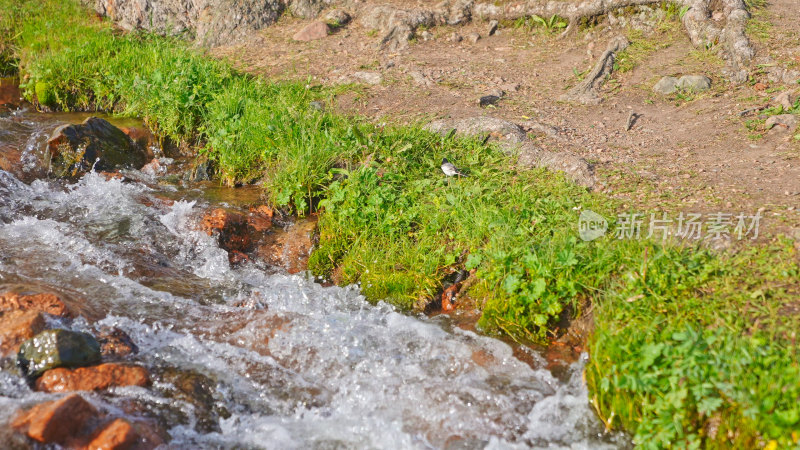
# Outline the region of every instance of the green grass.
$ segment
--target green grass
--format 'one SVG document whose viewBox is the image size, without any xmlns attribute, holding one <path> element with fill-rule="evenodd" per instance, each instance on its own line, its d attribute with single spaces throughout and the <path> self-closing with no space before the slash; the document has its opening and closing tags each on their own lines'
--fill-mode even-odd
<svg viewBox="0 0 800 450">
<path fill-rule="evenodd" d="M 779 445 L 792 446 L 800 423 L 800 388 L 794 332 L 800 323 L 794 311 L 798 295 L 797 253 L 790 243 L 778 240 L 716 255 L 696 245 L 684 246 L 645 240 L 617 240 L 610 236 L 588 243 L 577 238 L 578 213 L 588 208 L 612 219 L 619 207 L 613 200 L 568 183 L 562 175 L 539 170 L 518 170 L 510 156 L 478 140 L 443 137 L 423 131 L 418 125 L 381 127 L 361 119 L 310 109 L 311 100 L 330 101 L 334 91 L 297 83 L 274 82 L 238 73 L 226 63 L 209 59 L 181 42 L 140 33 L 120 34 L 70 1 L 0 0 L 0 44 L 18 65 L 26 95 L 56 109 L 104 109 L 120 115 L 141 116 L 160 134 L 201 152 L 216 163 L 223 183 L 259 182 L 275 204 L 301 214 L 320 209 L 319 242 L 309 261 L 312 271 L 342 283 L 359 283 L 370 300 L 386 299 L 403 308 L 418 308 L 441 288 L 443 280 L 455 269 L 475 270 L 476 281 L 467 292 L 483 311 L 480 325 L 485 332 L 507 334 L 521 341 L 547 341 L 563 317 L 577 315 L 588 299 L 593 305 L 596 330 L 589 343 L 592 356 L 586 375 L 598 413 L 611 427 L 624 426 L 642 447 L 759 446 L 774 439 Z M 446 179 L 439 173 L 439 162 L 446 156 L 470 174 L 468 178 Z"/>
</svg>

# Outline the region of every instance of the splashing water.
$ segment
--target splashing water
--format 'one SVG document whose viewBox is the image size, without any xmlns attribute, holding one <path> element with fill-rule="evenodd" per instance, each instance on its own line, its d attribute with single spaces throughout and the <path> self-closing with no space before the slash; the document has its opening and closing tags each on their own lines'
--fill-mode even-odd
<svg viewBox="0 0 800 450">
<path fill-rule="evenodd" d="M 615 448 L 629 446 L 624 436 L 607 434 L 592 412 L 582 378 L 582 361 L 573 365 L 566 382 L 517 360 L 506 343 L 447 325 L 446 318 L 413 317 L 396 311 L 386 303 L 368 304 L 355 287 L 323 287 L 305 276 L 289 275 L 256 262 L 233 267 L 213 238 L 198 230 L 199 215 L 210 206 L 201 200 L 158 203 L 156 196 L 170 188 L 142 182 L 125 183 L 90 173 L 74 184 L 40 180 L 25 185 L 9 173 L 0 171 L 0 283 L 24 283 L 50 286 L 78 302 L 81 319 L 59 325 L 85 331 L 112 325 L 128 333 L 141 349 L 133 359 L 151 370 L 155 383 L 149 388 L 129 387 L 82 395 L 99 407 L 123 416 L 154 418 L 168 432 L 173 448 L 219 447 L 224 448 Z M 57 396 L 32 391 L 8 362 L 0 366 L 0 424 L 7 424 L 17 409 Z M 187 396 L 179 387 L 188 378 L 196 389 Z"/>
</svg>

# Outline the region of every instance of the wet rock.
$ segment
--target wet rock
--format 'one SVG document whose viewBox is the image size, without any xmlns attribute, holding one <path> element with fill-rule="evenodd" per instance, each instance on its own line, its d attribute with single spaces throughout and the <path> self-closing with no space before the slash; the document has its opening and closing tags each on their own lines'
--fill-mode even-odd
<svg viewBox="0 0 800 450">
<path fill-rule="evenodd" d="M 381 83 L 383 79 L 380 73 L 374 72 L 356 72 L 351 76 L 357 81 L 362 82 L 371 85 L 377 85 Z"/>
<path fill-rule="evenodd" d="M 768 117 L 765 123 L 765 127 L 772 132 L 790 132 L 797 128 L 797 119 L 795 115 L 791 114 L 782 114 Z"/>
<path fill-rule="evenodd" d="M 11 423 L 13 428 L 25 434 L 32 439 L 41 443 L 66 445 L 73 441 L 80 432 L 88 427 L 92 421 L 98 417 L 98 411 L 90 404 L 76 393 L 58 400 L 37 405 L 29 410 L 18 415 Z"/>
<path fill-rule="evenodd" d="M 338 27 L 344 26 L 348 24 L 351 20 L 350 14 L 345 11 L 341 9 L 334 9 L 325 14 L 325 21 L 329 23 L 331 26 Z"/>
<path fill-rule="evenodd" d="M 87 446 L 87 450 L 127 450 L 135 447 L 140 438 L 139 434 L 133 426 L 127 421 L 118 417 L 100 430 Z"/>
<path fill-rule="evenodd" d="M 209 181 L 213 178 L 214 172 L 214 167 L 211 161 L 204 157 L 199 157 L 194 160 L 188 171 L 186 171 L 183 178 L 188 181 L 196 182 L 205 181 Z"/>
<path fill-rule="evenodd" d="M 164 395 L 175 400 L 189 403 L 194 406 L 198 430 L 205 433 L 219 431 L 219 417 L 226 418 L 230 416 L 229 412 L 219 405 L 215 397 L 216 383 L 208 377 L 198 372 L 173 368 L 166 368 L 158 377 L 163 383 L 167 383 L 173 387 Z M 165 412 L 182 415 L 182 411 Z M 180 421 L 182 419 L 175 417 Z"/>
<path fill-rule="evenodd" d="M 139 0 L 135 1 L 107 0 L 82 0 L 99 14 L 110 17 L 123 30 L 145 29 L 160 34 L 194 37 L 197 43 L 208 46 L 223 45 L 244 38 L 255 31 L 275 22 L 284 8 L 285 3 L 280 0 L 195 0 L 191 1 L 179 0 Z M 318 0 L 297 0 L 292 3 L 319 4 Z"/>
<path fill-rule="evenodd" d="M 61 298 L 54 294 L 50 293 L 43 293 L 17 292 L 10 290 L 0 294 L 0 312 L 14 310 L 32 310 L 39 311 L 57 316 L 68 317 L 71 315 L 67 306 Z"/>
<path fill-rule="evenodd" d="M 40 312 L 36 310 L 14 310 L 0 314 L 0 357 L 4 357 L 18 352 L 21 344 L 43 331 L 46 327 L 44 318 Z"/>
<path fill-rule="evenodd" d="M 140 169 L 148 159 L 147 151 L 139 147 L 124 132 L 107 121 L 96 117 L 90 117 L 81 124 L 75 125 L 64 125 L 55 130 L 52 137 L 48 141 L 47 146 L 50 162 L 51 172 L 59 177 L 77 177 L 93 169 L 100 171 L 113 171 L 124 168 Z"/>
<path fill-rule="evenodd" d="M 266 205 L 259 206 L 250 208 L 250 213 L 247 218 L 248 226 L 257 232 L 263 232 L 269 230 L 272 226 L 272 220 L 274 215 L 274 211 Z"/>
<path fill-rule="evenodd" d="M 487 36 L 491 36 L 495 34 L 498 28 L 499 24 L 498 20 L 493 19 L 489 22 L 487 32 Z"/>
<path fill-rule="evenodd" d="M 291 225 L 285 230 L 277 231 L 268 237 L 258 250 L 258 256 L 268 263 L 274 266 L 282 267 L 290 273 L 296 273 L 306 270 L 309 256 L 313 247 L 313 237 L 316 226 L 316 216 L 311 216 L 305 220 L 301 220 Z"/>
<path fill-rule="evenodd" d="M 166 166 L 161 163 L 159 159 L 155 158 L 150 161 L 150 162 L 146 164 L 141 168 L 141 172 L 153 176 L 157 176 L 162 175 L 166 173 Z"/>
<path fill-rule="evenodd" d="M 104 357 L 119 358 L 138 353 L 138 348 L 131 338 L 123 331 L 117 328 L 102 328 L 97 334 L 97 340 L 101 347 L 101 355 Z"/>
<path fill-rule="evenodd" d="M 448 313 L 455 310 L 455 304 L 456 298 L 458 291 L 458 284 L 454 284 L 443 290 L 441 297 L 441 306 L 442 312 Z"/>
<path fill-rule="evenodd" d="M 655 92 L 665 95 L 671 94 L 677 90 L 678 78 L 670 76 L 665 76 L 659 80 L 653 88 Z"/>
<path fill-rule="evenodd" d="M 293 35 L 293 39 L 297 41 L 307 42 L 309 41 L 321 39 L 325 37 L 331 32 L 328 24 L 322 21 L 317 21 L 308 25 Z"/>
<path fill-rule="evenodd" d="M 249 232 L 247 221 L 244 215 L 239 213 L 219 208 L 206 213 L 202 222 L 202 228 L 209 236 L 217 234 L 220 247 L 228 251 L 246 252 L 251 248 L 252 242 Z"/>
<path fill-rule="evenodd" d="M 676 87 L 683 90 L 697 92 L 701 92 L 710 89 L 711 85 L 711 79 L 706 76 L 702 75 L 684 75 L 677 81 Z"/>
<path fill-rule="evenodd" d="M 446 135 L 455 130 L 458 134 L 472 136 L 484 136 L 488 135 L 489 138 L 497 141 L 511 143 L 521 143 L 527 140 L 527 135 L 519 125 L 505 120 L 491 117 L 472 117 L 461 119 L 448 119 L 438 120 L 430 123 L 424 127 L 426 130 L 444 135 Z"/>
<path fill-rule="evenodd" d="M 104 390 L 112 387 L 129 386 L 147 386 L 150 382 L 148 371 L 144 367 L 129 365 L 124 365 L 113 363 L 106 363 L 95 366 L 74 369 L 58 368 L 49 370 L 43 373 L 35 382 L 36 390 L 47 392 L 60 392 Z"/>
<path fill-rule="evenodd" d="M 99 343 L 89 334 L 59 329 L 54 329 L 41 332 L 21 345 L 17 356 L 17 363 L 24 373 L 31 377 L 36 377 L 48 370 L 60 367 L 77 367 L 89 365 L 98 362 L 101 357 Z"/>
<path fill-rule="evenodd" d="M 473 32 L 467 35 L 467 40 L 472 43 L 474 44 L 478 42 L 481 38 L 480 34 L 476 32 Z"/>
</svg>

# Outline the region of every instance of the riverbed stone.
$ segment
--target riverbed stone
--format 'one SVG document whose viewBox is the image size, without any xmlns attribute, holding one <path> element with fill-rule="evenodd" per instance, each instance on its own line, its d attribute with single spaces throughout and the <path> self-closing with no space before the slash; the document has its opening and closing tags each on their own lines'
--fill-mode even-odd
<svg viewBox="0 0 800 450">
<path fill-rule="evenodd" d="M 78 177 L 91 170 L 112 172 L 121 168 L 140 169 L 148 160 L 147 150 L 140 147 L 127 135 L 121 130 L 102 118 L 90 117 L 80 124 L 63 125 L 56 129 L 47 144 L 51 172 L 58 177 Z"/>
<path fill-rule="evenodd" d="M 89 334 L 61 329 L 45 330 L 23 343 L 20 347 L 17 358 L 17 363 L 24 373 L 31 377 L 37 377 L 48 370 L 60 367 L 77 367 L 89 365 L 100 361 L 101 356 L 99 343 Z"/>
<path fill-rule="evenodd" d="M 39 293 L 17 292 L 10 290 L 0 294 L 0 311 L 24 310 L 32 310 L 39 311 L 53 315 L 63 317 L 69 317 L 71 314 L 65 302 L 58 296 L 52 293 Z"/>
<path fill-rule="evenodd" d="M 82 431 L 91 420 L 97 418 L 99 411 L 79 395 L 73 394 L 61 399 L 40 404 L 16 416 L 11 423 L 13 428 L 25 434 L 32 439 L 43 444 L 59 444 L 64 445 L 74 440 L 76 435 Z"/>
<path fill-rule="evenodd" d="M 36 390 L 46 392 L 98 391 L 113 387 L 128 386 L 147 386 L 150 382 L 149 373 L 144 367 L 111 363 L 99 364 L 101 365 L 73 369 L 57 368 L 46 371 L 35 382 Z"/>
<path fill-rule="evenodd" d="M 105 327 L 98 331 L 96 338 L 101 347 L 101 354 L 103 358 L 121 358 L 129 355 L 138 353 L 138 347 L 127 333 L 115 327 Z"/>
<path fill-rule="evenodd" d="M 315 21 L 302 29 L 293 35 L 293 40 L 304 42 L 325 38 L 330 32 L 330 28 L 328 24 L 322 21 Z"/>
<path fill-rule="evenodd" d="M 44 318 L 40 312 L 36 310 L 14 310 L 0 313 L 0 358 L 17 353 L 21 344 L 35 336 L 46 328 L 46 324 Z"/>
</svg>

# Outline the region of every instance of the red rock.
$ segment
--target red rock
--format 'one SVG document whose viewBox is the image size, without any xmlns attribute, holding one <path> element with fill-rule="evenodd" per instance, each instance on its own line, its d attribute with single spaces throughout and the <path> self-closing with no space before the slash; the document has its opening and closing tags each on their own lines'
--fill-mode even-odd
<svg viewBox="0 0 800 450">
<path fill-rule="evenodd" d="M 12 427 L 38 442 L 48 444 L 57 443 L 62 445 L 72 440 L 87 428 L 87 424 L 98 415 L 98 411 L 79 395 L 73 394 L 59 400 L 43 403 L 35 406 L 29 410 L 18 415 L 11 423 Z"/>
<path fill-rule="evenodd" d="M 321 21 L 317 21 L 308 25 L 294 35 L 293 39 L 297 41 L 310 41 L 325 38 L 329 33 L 330 29 L 327 23 Z"/>
<path fill-rule="evenodd" d="M 59 392 L 103 390 L 110 387 L 127 386 L 147 386 L 150 382 L 149 375 L 146 369 L 140 366 L 124 365 L 112 363 L 106 363 L 95 366 L 76 368 L 77 369 L 58 368 L 49 370 L 36 380 L 36 390 L 47 392 Z"/>
<path fill-rule="evenodd" d="M 317 216 L 311 216 L 293 224 L 285 230 L 278 231 L 270 235 L 265 243 L 258 248 L 258 256 L 270 264 L 284 268 L 292 274 L 306 270 L 309 256 L 313 243 L 312 239 L 316 228 Z"/>
<path fill-rule="evenodd" d="M 135 428 L 127 421 L 121 418 L 117 418 L 100 430 L 87 446 L 87 450 L 126 450 L 134 447 L 139 439 L 139 435 Z"/>
<path fill-rule="evenodd" d="M 70 315 L 69 309 L 63 301 L 57 295 L 50 293 L 27 294 L 9 291 L 0 294 L 0 311 L 21 310 L 34 310 L 58 316 L 67 317 Z"/>
<path fill-rule="evenodd" d="M 247 224 L 245 217 L 241 214 L 229 211 L 220 208 L 211 211 L 204 216 L 202 223 L 202 229 L 210 235 L 218 233 L 220 247 L 228 251 L 248 252 L 252 244 Z"/>
<path fill-rule="evenodd" d="M 165 169 L 161 164 L 157 158 L 154 158 L 140 169 L 142 173 L 146 173 L 150 175 L 157 175 L 162 173 Z"/>
<path fill-rule="evenodd" d="M 274 213 L 272 209 L 265 205 L 263 205 L 256 207 L 251 207 L 250 210 L 251 213 L 248 217 L 248 225 L 257 232 L 262 232 L 267 230 L 272 227 L 272 220 Z"/>
<path fill-rule="evenodd" d="M 452 312 L 455 308 L 455 300 L 458 290 L 458 285 L 454 284 L 444 290 L 441 297 L 442 309 L 443 312 Z"/>
<path fill-rule="evenodd" d="M 5 356 L 16 353 L 22 343 L 33 337 L 45 329 L 46 325 L 43 317 L 40 311 L 36 310 L 17 310 L 3 313 L 0 317 L 0 356 Z"/>
<path fill-rule="evenodd" d="M 754 89 L 758 91 L 764 91 L 767 87 L 768 86 L 764 83 L 759 82 L 754 85 Z"/>
</svg>

